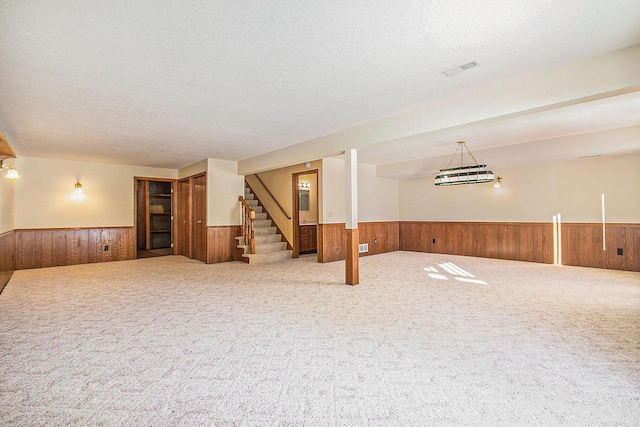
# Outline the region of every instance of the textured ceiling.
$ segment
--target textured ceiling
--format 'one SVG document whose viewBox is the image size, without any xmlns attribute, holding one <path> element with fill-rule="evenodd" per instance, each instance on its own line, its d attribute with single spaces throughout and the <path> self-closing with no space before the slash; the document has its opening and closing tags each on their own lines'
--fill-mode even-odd
<svg viewBox="0 0 640 427">
<path fill-rule="evenodd" d="M 447 99 L 480 86 L 490 85 L 640 43 L 640 2 L 636 0 L 530 1 L 497 0 L 475 1 L 447 0 L 424 1 L 380 0 L 303 2 L 299 0 L 253 1 L 92 1 L 3 0 L 0 4 L 0 128 L 18 156 L 37 156 L 177 168 L 207 158 L 240 160 Z M 483 65 L 449 79 L 440 71 L 477 59 Z M 390 152 L 363 152 L 372 164 L 403 160 L 389 155 L 402 150 L 397 145 Z M 420 147 L 414 140 L 412 159 L 421 154 Z M 582 112 L 570 112 L 576 121 Z M 593 128 L 613 127 L 604 123 Z"/>
</svg>

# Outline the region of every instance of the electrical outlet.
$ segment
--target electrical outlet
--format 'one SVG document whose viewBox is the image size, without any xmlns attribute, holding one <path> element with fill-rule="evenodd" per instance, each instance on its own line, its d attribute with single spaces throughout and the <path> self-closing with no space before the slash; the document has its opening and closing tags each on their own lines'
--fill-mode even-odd
<svg viewBox="0 0 640 427">
<path fill-rule="evenodd" d="M 108 251 L 109 249 L 108 245 L 105 245 L 104 247 L 104 251 Z"/>
<path fill-rule="evenodd" d="M 622 256 L 623 254 L 623 248 L 617 248 L 617 255 Z"/>
<path fill-rule="evenodd" d="M 436 243 L 436 239 L 434 239 L 436 238 L 432 239 L 432 243 L 435 244 Z"/>
<path fill-rule="evenodd" d="M 374 239 L 374 244 L 377 244 L 377 239 Z"/>
</svg>

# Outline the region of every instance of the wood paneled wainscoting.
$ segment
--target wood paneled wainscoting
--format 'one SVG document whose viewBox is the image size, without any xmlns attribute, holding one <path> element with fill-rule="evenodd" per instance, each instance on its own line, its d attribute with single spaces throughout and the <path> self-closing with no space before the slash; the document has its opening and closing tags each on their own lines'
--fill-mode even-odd
<svg viewBox="0 0 640 427">
<path fill-rule="evenodd" d="M 553 263 L 554 256 L 553 247 L 553 229 L 551 224 L 545 223 L 488 223 L 466 222 L 400 222 L 400 250 L 470 256 L 547 263 Z"/>
<path fill-rule="evenodd" d="M 553 224 L 549 223 L 488 223 L 466 222 L 408 222 L 400 222 L 400 250 L 492 258 L 554 264 Z M 561 229 L 562 264 L 567 265 L 625 270 L 640 271 L 640 224 L 607 224 L 607 251 L 602 251 L 602 224 L 591 224 L 563 223 Z M 622 248 L 623 255 L 617 255 L 618 248 Z"/>
<path fill-rule="evenodd" d="M 241 226 L 207 226 L 207 264 L 234 261 L 240 261 L 238 254 L 237 247 L 238 241 L 234 238 L 241 235 Z"/>
<path fill-rule="evenodd" d="M 136 259 L 136 237 L 133 227 L 111 227 L 107 228 L 40 229 L 23 229 L 15 230 L 15 261 L 17 270 L 26 269 L 79 264 L 115 261 Z"/>
<path fill-rule="evenodd" d="M 15 269 L 15 233 L 13 230 L 0 235 L 0 292 L 1 292 L 11 277 Z"/>
<path fill-rule="evenodd" d="M 607 224 L 605 228 L 606 244 L 604 251 L 602 242 L 603 236 L 602 224 L 568 223 L 563 223 L 561 228 L 562 232 L 562 264 L 569 265 L 631 271 L 640 271 L 640 224 Z"/>
<path fill-rule="evenodd" d="M 368 243 L 369 250 L 365 253 L 361 253 L 360 256 L 366 256 L 395 251 L 399 250 L 399 223 L 396 221 L 388 222 L 362 222 L 358 224 L 359 236 L 359 244 Z M 344 222 L 335 224 L 318 224 L 317 237 L 318 262 L 331 262 L 345 259 L 345 236 L 346 230 Z"/>
<path fill-rule="evenodd" d="M 344 223 L 337 223 L 333 224 L 317 224 L 317 261 L 321 263 L 331 262 L 345 259 L 345 238 L 346 228 Z"/>
</svg>

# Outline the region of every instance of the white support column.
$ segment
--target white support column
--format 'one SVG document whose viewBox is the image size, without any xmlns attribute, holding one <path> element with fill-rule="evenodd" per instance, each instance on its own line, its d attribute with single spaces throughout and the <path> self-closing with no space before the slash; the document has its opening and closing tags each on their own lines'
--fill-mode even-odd
<svg viewBox="0 0 640 427">
<path fill-rule="evenodd" d="M 345 151 L 346 201 L 346 222 L 345 245 L 345 263 L 346 283 L 350 285 L 357 285 L 359 282 L 359 249 L 358 210 L 357 200 L 358 196 L 357 185 L 357 151 L 353 149 Z"/>
<path fill-rule="evenodd" d="M 346 184 L 346 229 L 358 229 L 358 207 L 357 200 L 358 196 L 357 183 L 357 150 L 352 149 L 345 152 Z"/>
</svg>

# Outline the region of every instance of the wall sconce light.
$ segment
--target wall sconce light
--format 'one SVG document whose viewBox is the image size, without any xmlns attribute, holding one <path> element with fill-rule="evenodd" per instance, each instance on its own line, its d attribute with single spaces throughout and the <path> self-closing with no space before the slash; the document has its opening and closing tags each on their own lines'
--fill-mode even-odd
<svg viewBox="0 0 640 427">
<path fill-rule="evenodd" d="M 501 187 L 501 183 L 503 182 L 503 178 L 501 177 L 497 177 L 494 183 L 494 188 L 496 188 L 496 189 Z"/>
<path fill-rule="evenodd" d="M 12 163 L 6 163 L 2 160 L 0 160 L 0 169 L 8 169 L 6 176 L 6 178 L 11 179 L 15 179 L 19 178 L 19 175 L 17 171 Z"/>
<path fill-rule="evenodd" d="M 82 186 L 83 185 L 78 182 L 74 185 L 75 191 L 75 193 L 81 194 L 83 193 Z"/>
<path fill-rule="evenodd" d="M 299 188 L 305 189 L 306 187 L 306 189 L 310 188 L 310 183 L 306 182 L 300 182 L 299 184 Z"/>
</svg>

